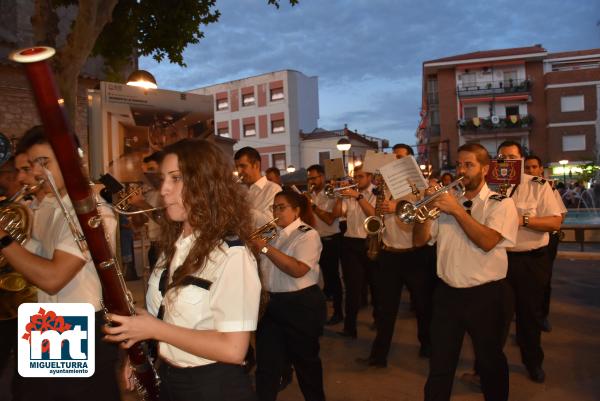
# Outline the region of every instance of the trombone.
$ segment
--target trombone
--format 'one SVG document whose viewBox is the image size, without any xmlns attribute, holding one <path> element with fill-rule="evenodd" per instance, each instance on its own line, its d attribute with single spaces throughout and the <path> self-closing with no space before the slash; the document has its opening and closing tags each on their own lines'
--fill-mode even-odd
<svg viewBox="0 0 600 401">
<path fill-rule="evenodd" d="M 397 204 L 395 213 L 402 222 L 409 224 L 416 222 L 419 223 L 425 223 L 428 219 L 435 220 L 440 216 L 441 212 L 438 208 L 433 208 L 429 207 L 429 204 L 442 194 L 454 189 L 457 197 L 463 196 L 465 192 L 465 188 L 462 182 L 465 176 L 461 176 L 446 186 L 436 186 L 434 192 L 423 199 L 414 203 L 405 200 L 401 201 Z"/>
<path fill-rule="evenodd" d="M 275 238 L 278 235 L 277 230 L 277 222 L 279 218 L 276 217 L 262 226 L 257 229 L 251 234 L 249 239 L 252 240 L 260 238 L 267 242 L 269 242 Z"/>
</svg>

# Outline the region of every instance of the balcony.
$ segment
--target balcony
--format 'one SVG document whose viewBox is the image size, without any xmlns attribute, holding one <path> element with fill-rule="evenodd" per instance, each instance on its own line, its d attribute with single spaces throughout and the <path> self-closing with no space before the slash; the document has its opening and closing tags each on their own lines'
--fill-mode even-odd
<svg viewBox="0 0 600 401">
<path fill-rule="evenodd" d="M 469 84 L 465 84 L 457 86 L 457 92 L 459 97 L 470 97 L 486 95 L 497 95 L 517 93 L 526 93 L 530 91 L 531 82 L 528 80 L 507 79 L 509 80 L 491 81 L 482 81 Z"/>
<path fill-rule="evenodd" d="M 481 135 L 501 133 L 507 133 L 527 130 L 529 131 L 533 122 L 533 117 L 530 115 L 522 115 L 518 116 L 514 115 L 503 118 L 496 116 L 485 118 L 475 118 L 467 120 L 458 120 L 457 125 L 461 132 L 461 135 L 467 135 L 471 136 L 476 135 Z"/>
</svg>

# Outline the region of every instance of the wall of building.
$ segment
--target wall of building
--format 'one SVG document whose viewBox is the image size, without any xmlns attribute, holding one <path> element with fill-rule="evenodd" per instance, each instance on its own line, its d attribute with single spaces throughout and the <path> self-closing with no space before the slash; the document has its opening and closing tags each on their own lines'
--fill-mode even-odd
<svg viewBox="0 0 600 401">
<path fill-rule="evenodd" d="M 529 150 L 535 154 L 543 160 L 548 160 L 547 122 L 547 116 L 545 100 L 544 78 L 543 71 L 543 65 L 542 61 L 532 61 L 526 63 L 527 76 L 530 81 L 530 94 L 531 102 L 528 103 L 528 112 L 533 116 L 533 120 L 529 134 L 528 143 Z"/>
<path fill-rule="evenodd" d="M 456 159 L 456 150 L 459 145 L 458 129 L 456 123 L 459 117 L 458 104 L 456 88 L 455 72 L 453 68 L 439 70 L 438 75 L 439 104 L 440 118 L 440 142 L 448 142 L 449 158 L 446 162 L 454 166 Z M 431 164 L 442 166 L 444 163 L 442 154 L 432 157 L 433 162 L 436 158 L 438 163 Z M 441 148 L 438 148 L 438 153 L 441 153 Z"/>
</svg>

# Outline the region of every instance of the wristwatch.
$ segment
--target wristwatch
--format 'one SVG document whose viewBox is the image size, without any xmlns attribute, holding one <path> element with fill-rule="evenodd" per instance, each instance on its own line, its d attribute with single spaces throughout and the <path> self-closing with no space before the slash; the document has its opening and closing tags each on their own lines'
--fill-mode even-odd
<svg viewBox="0 0 600 401">
<path fill-rule="evenodd" d="M 364 198 L 363 194 L 359 194 L 356 199 L 358 201 L 359 201 Z"/>
<path fill-rule="evenodd" d="M 2 249 L 7 247 L 15 240 L 9 235 L 5 235 L 4 237 L 0 238 L 0 249 Z"/>
<path fill-rule="evenodd" d="M 523 225 L 524 227 L 528 226 L 529 222 L 529 217 L 528 215 L 524 215 L 523 218 Z"/>
<path fill-rule="evenodd" d="M 268 246 L 265 246 L 261 248 L 260 252 L 263 254 L 267 254 L 269 249 L 268 250 Z"/>
</svg>

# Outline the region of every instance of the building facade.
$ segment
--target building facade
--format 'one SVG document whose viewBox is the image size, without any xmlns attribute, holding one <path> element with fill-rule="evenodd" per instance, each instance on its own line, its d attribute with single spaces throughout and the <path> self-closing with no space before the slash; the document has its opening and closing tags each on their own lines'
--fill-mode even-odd
<svg viewBox="0 0 600 401">
<path fill-rule="evenodd" d="M 249 146 L 257 149 L 261 155 L 263 171 L 270 167 L 278 167 L 283 173 L 288 165 L 301 166 L 302 152 L 300 132 L 310 132 L 316 129 L 319 117 L 318 78 L 306 76 L 300 72 L 291 70 L 283 70 L 188 91 L 195 94 L 214 95 L 214 119 L 215 133 L 220 136 L 233 138 L 237 141 L 234 150 Z"/>
<path fill-rule="evenodd" d="M 477 142 L 487 148 L 491 155 L 496 155 L 497 146 L 506 139 L 514 140 L 522 144 L 529 152 L 538 155 L 548 166 L 564 159 L 581 162 L 595 161 L 599 142 L 598 135 L 598 92 L 600 74 L 599 59 L 600 49 L 579 52 L 549 53 L 540 44 L 528 47 L 482 51 L 423 62 L 423 88 L 422 107 L 424 118 L 417 131 L 418 152 L 420 161 L 432 164 L 434 169 L 448 170 L 455 165 L 457 147 L 468 142 Z"/>
</svg>

